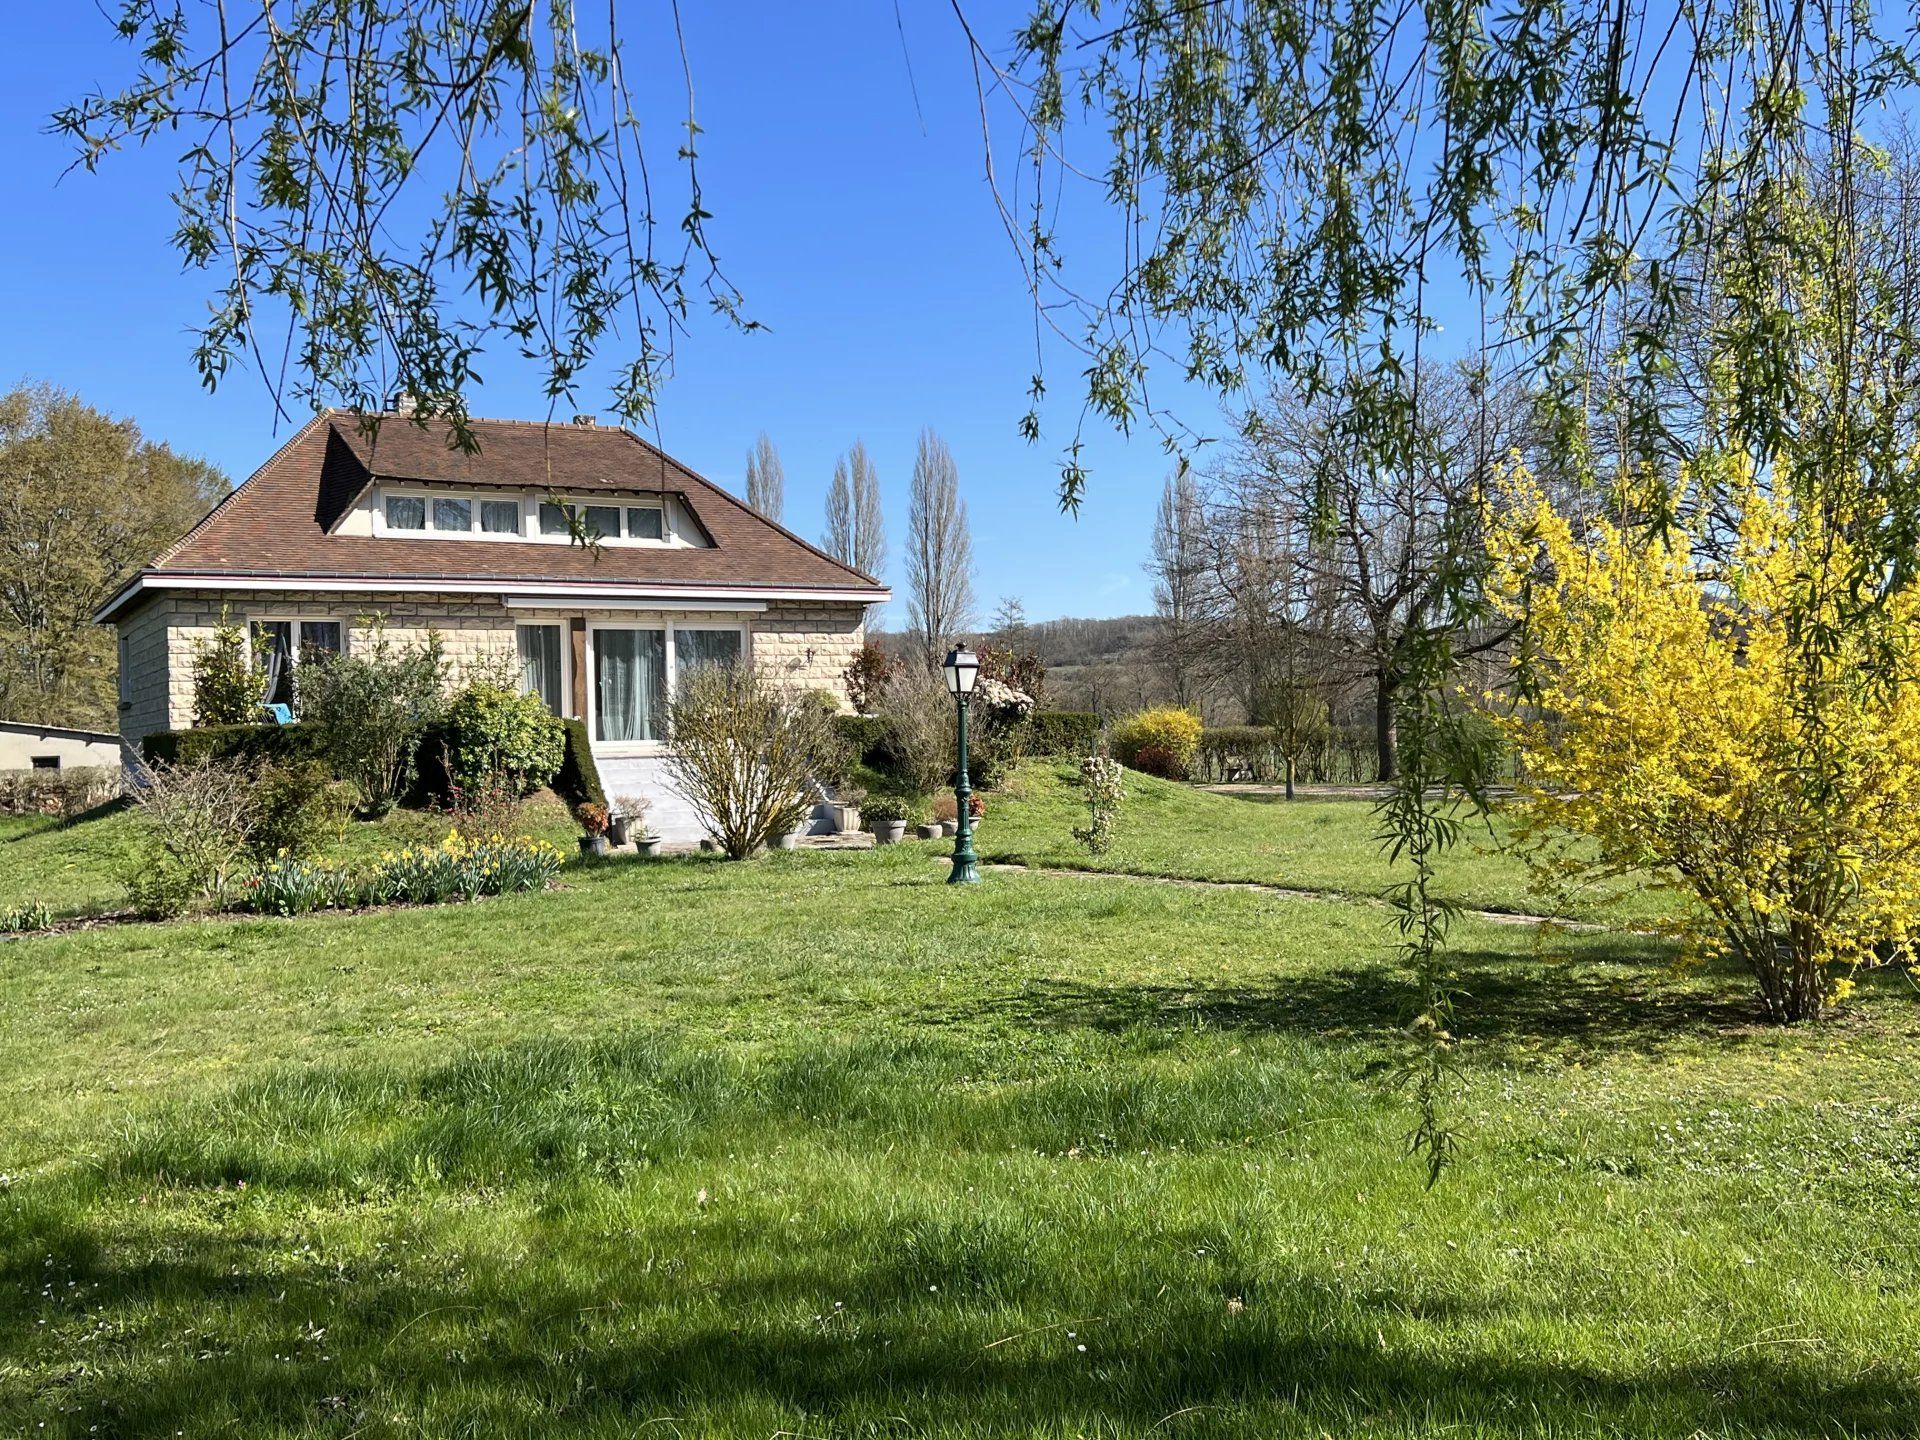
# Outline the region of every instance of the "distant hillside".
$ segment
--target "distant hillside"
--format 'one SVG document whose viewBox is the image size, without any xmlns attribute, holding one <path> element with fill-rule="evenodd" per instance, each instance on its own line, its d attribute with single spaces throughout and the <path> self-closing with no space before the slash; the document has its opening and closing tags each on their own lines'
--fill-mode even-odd
<svg viewBox="0 0 1920 1440">
<path fill-rule="evenodd" d="M 1048 668 L 1045 704 L 1060 708 L 1085 709 L 1107 714 L 1129 711 L 1161 699 L 1157 666 L 1153 664 L 1151 646 L 1157 618 L 1149 614 L 1093 619 L 1069 617 L 1027 624 L 1016 645 L 1019 649 L 1037 654 Z M 908 654 L 909 638 L 899 633 L 875 632 L 872 638 L 893 654 Z"/>
</svg>

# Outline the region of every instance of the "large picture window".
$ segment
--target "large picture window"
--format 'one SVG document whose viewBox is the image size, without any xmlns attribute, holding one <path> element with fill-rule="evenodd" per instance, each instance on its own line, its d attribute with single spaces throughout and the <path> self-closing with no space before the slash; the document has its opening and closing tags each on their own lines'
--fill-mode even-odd
<svg viewBox="0 0 1920 1440">
<path fill-rule="evenodd" d="M 516 641 L 521 670 L 521 685 L 524 692 L 539 696 L 553 714 L 562 715 L 564 691 L 560 626 L 551 623 L 516 626 Z"/>
<path fill-rule="evenodd" d="M 592 632 L 595 687 L 595 740 L 610 743 L 648 742 L 664 739 L 667 689 L 666 635 L 663 629 L 598 628 Z"/>
</svg>

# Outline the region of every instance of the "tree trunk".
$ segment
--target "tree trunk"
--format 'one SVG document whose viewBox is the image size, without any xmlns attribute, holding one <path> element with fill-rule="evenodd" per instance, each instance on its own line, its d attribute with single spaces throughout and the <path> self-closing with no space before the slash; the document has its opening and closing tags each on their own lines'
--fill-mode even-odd
<svg viewBox="0 0 1920 1440">
<path fill-rule="evenodd" d="M 1389 783 L 1397 776 L 1397 743 L 1394 705 L 1398 683 L 1393 676 L 1383 672 L 1376 681 L 1375 716 L 1376 776 L 1378 783 Z"/>
<path fill-rule="evenodd" d="M 1295 762 L 1293 757 L 1290 753 L 1286 758 L 1285 765 L 1285 798 L 1291 802 L 1295 797 Z"/>
</svg>

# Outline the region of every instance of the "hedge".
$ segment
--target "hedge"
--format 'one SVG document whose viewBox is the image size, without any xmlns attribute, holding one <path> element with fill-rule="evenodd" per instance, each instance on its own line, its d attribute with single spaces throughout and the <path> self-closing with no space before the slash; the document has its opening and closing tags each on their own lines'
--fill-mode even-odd
<svg viewBox="0 0 1920 1440">
<path fill-rule="evenodd" d="M 552 787 L 572 808 L 587 802 L 606 808 L 608 801 L 592 753 L 585 721 L 578 718 L 563 718 L 566 735 L 566 754 L 560 769 L 552 783 Z"/>
<path fill-rule="evenodd" d="M 834 717 L 833 724 L 840 737 L 861 763 L 871 768 L 884 771 L 889 763 L 884 749 L 887 738 L 887 728 L 884 720 L 875 716 L 843 714 Z"/>
<path fill-rule="evenodd" d="M 1027 748 L 1031 754 L 1042 756 L 1083 756 L 1092 753 L 1097 743 L 1100 729 L 1098 717 L 1090 712 L 1059 710 L 1037 710 L 1030 716 Z"/>
<path fill-rule="evenodd" d="M 320 734 L 296 725 L 250 724 L 200 726 L 178 731 L 158 731 L 145 736 L 140 745 L 147 764 L 193 764 L 208 760 L 239 760 L 254 762 L 324 759 Z"/>
</svg>

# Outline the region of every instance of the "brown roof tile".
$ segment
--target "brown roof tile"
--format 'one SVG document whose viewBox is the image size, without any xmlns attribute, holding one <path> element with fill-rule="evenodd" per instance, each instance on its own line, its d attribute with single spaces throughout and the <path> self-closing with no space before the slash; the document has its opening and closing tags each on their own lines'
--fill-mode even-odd
<svg viewBox="0 0 1920 1440">
<path fill-rule="evenodd" d="M 716 587 L 873 589 L 877 600 L 885 594 L 876 580 L 840 563 L 622 428 L 489 420 L 471 422 L 480 450 L 470 455 L 448 447 L 445 429 L 387 415 L 369 435 L 356 415 L 331 411 L 313 419 L 143 574 L 429 580 L 456 579 Z M 520 543 L 353 536 L 331 533 L 329 527 L 378 479 L 573 491 L 677 494 L 714 543 L 711 548 L 582 547 L 532 541 Z"/>
</svg>

